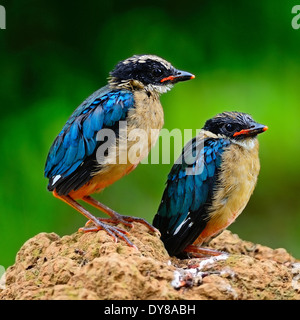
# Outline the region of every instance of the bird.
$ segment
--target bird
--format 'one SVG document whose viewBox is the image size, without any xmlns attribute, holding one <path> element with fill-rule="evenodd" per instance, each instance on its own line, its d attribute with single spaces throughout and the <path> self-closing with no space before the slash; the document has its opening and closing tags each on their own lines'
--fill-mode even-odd
<svg viewBox="0 0 300 320">
<path fill-rule="evenodd" d="M 180 156 L 175 162 L 168 175 L 166 184 L 159 207 L 153 221 L 153 226 L 160 231 L 162 240 L 170 256 L 175 256 L 183 258 L 192 255 L 200 257 L 208 255 L 213 256 L 221 254 L 220 251 L 202 247 L 219 234 L 232 223 L 239 216 L 246 206 L 255 188 L 260 169 L 259 152 L 259 146 L 257 135 L 268 130 L 267 126 L 255 122 L 249 114 L 235 111 L 231 112 L 226 112 L 218 114 L 205 122 L 204 126 L 195 137 L 185 145 Z"/>
<path fill-rule="evenodd" d="M 170 90 L 175 83 L 193 79 L 194 75 L 188 72 L 176 69 L 171 63 L 155 55 L 142 54 L 133 56 L 117 63 L 114 69 L 110 72 L 107 85 L 94 92 L 76 108 L 63 127 L 50 148 L 45 165 L 44 175 L 48 180 L 48 189 L 53 195 L 71 206 L 85 216 L 88 220 L 85 227 L 78 229 L 85 232 L 104 230 L 116 241 L 122 238 L 130 247 L 135 247 L 127 237 L 128 232 L 114 225 L 120 223 L 126 226 L 132 227 L 134 221 L 143 223 L 152 231 L 157 231 L 152 225 L 142 218 L 121 215 L 90 196 L 91 194 L 99 192 L 135 169 L 138 164 L 148 153 L 157 140 L 159 131 L 164 125 L 164 115 L 160 99 L 160 95 Z M 144 130 L 149 138 L 143 140 L 140 152 L 131 162 L 128 155 L 136 137 L 135 129 Z M 111 218 L 100 218 L 93 215 L 76 200 L 82 200 L 107 214 Z M 150 137 L 150 133 L 153 128 L 156 133 Z M 108 136 L 113 136 L 115 140 L 110 140 Z M 112 154 L 118 154 L 113 160 Z M 126 123 L 125 129 L 120 125 Z"/>
</svg>

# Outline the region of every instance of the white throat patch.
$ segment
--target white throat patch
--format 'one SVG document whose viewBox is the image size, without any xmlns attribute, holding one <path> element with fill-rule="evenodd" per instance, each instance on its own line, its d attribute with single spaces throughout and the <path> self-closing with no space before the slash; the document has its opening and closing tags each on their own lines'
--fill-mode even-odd
<svg viewBox="0 0 300 320">
<path fill-rule="evenodd" d="M 145 89 L 149 91 L 154 91 L 158 93 L 158 94 L 162 94 L 167 92 L 173 88 L 173 85 L 172 84 L 158 85 L 149 84 L 145 86 Z"/>
<path fill-rule="evenodd" d="M 252 150 L 255 146 L 256 138 L 247 138 L 249 139 L 239 140 L 241 141 L 233 139 L 232 138 L 232 142 L 248 150 Z"/>
</svg>

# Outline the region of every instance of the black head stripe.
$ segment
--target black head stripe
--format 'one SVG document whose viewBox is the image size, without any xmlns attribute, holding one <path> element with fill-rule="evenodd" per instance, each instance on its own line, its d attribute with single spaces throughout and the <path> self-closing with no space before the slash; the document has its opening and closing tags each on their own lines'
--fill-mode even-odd
<svg viewBox="0 0 300 320">
<path fill-rule="evenodd" d="M 144 84 L 160 84 L 161 79 L 170 75 L 174 73 L 174 69 L 169 63 L 158 57 L 154 56 L 152 57 L 143 55 L 145 56 L 135 56 L 131 58 L 125 60 L 118 63 L 114 70 L 110 74 L 111 76 L 119 80 L 136 80 L 140 81 Z"/>
<path fill-rule="evenodd" d="M 224 135 L 228 137 L 233 137 L 234 132 L 249 128 L 254 121 L 250 115 L 245 113 L 239 112 L 224 112 L 217 115 L 211 119 L 207 120 L 203 129 L 211 132 L 218 135 L 219 134 Z"/>
</svg>

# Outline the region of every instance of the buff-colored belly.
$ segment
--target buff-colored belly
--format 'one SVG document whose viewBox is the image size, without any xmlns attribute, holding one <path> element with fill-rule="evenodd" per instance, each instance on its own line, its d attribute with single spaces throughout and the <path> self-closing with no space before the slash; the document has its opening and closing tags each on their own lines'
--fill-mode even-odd
<svg viewBox="0 0 300 320">
<path fill-rule="evenodd" d="M 195 244 L 200 245 L 218 234 L 232 223 L 245 208 L 254 190 L 257 181 L 257 177 L 260 169 L 258 154 L 258 142 L 257 142 L 252 150 L 243 150 L 240 146 L 234 145 L 230 146 L 227 151 L 224 152 L 219 181 L 220 185 L 213 198 L 212 204 L 209 215 L 207 224 L 205 228 L 194 243 Z"/>
</svg>

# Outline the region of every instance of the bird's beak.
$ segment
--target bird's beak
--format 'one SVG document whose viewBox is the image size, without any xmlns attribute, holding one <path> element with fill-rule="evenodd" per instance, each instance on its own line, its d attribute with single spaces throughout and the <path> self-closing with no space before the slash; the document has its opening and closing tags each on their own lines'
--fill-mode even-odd
<svg viewBox="0 0 300 320">
<path fill-rule="evenodd" d="M 268 127 L 262 124 L 256 123 L 255 123 L 248 129 L 244 129 L 238 132 L 234 133 L 233 137 L 240 136 L 240 135 L 247 136 L 254 136 L 261 133 L 266 132 L 264 131 L 268 130 Z"/>
<path fill-rule="evenodd" d="M 164 78 L 159 81 L 162 83 L 168 81 L 170 81 L 172 83 L 176 83 L 180 81 L 184 81 L 192 79 L 196 78 L 194 77 L 196 76 L 188 72 L 179 70 L 176 70 L 175 74 Z"/>
</svg>

